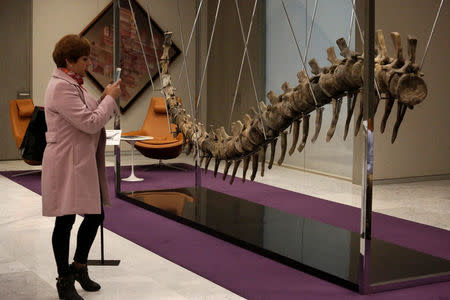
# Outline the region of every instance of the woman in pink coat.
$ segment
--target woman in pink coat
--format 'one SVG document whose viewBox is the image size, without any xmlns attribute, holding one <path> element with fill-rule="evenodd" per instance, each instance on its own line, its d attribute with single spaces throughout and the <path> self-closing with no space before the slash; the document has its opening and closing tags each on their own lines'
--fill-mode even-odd
<svg viewBox="0 0 450 300">
<path fill-rule="evenodd" d="M 89 278 L 86 264 L 89 251 L 104 216 L 102 204 L 109 204 L 109 197 L 105 171 L 105 160 L 104 156 L 106 139 L 104 126 L 114 116 L 118 109 L 114 100 L 120 96 L 120 80 L 107 86 L 102 96 L 98 101 L 86 91 L 82 85 L 86 71 L 90 64 L 90 46 L 87 40 L 77 35 L 65 35 L 55 46 L 53 57 L 57 67 L 50 80 L 45 95 L 45 112 L 47 127 L 46 138 L 47 144 L 44 154 L 42 166 L 42 192 L 43 216 L 56 216 L 55 226 L 52 237 L 52 244 L 58 271 L 57 288 L 60 299 L 81 299 L 74 286 L 74 280 L 78 281 L 86 291 L 96 291 L 100 289 L 100 285 Z M 76 214 L 84 214 L 84 218 L 78 231 L 76 250 L 73 263 L 69 266 L 69 245 L 71 228 L 74 223 Z"/>
</svg>

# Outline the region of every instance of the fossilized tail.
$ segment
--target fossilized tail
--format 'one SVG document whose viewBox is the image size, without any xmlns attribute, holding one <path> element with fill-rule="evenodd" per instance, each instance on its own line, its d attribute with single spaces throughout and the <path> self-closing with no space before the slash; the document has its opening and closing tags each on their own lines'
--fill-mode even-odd
<svg viewBox="0 0 450 300">
<path fill-rule="evenodd" d="M 280 135 L 282 152 L 278 164 L 282 163 L 287 149 L 286 130 L 293 122 L 294 129 L 292 146 L 289 152 L 290 156 L 294 151 L 299 137 L 300 126 L 302 122 L 302 138 L 298 151 L 303 151 L 308 138 L 310 113 L 316 111 L 316 129 L 312 140 L 315 141 L 320 131 L 323 105 L 333 103 L 333 116 L 326 140 L 329 141 L 333 137 L 338 119 L 343 97 L 348 98 L 344 137 L 346 138 L 353 111 L 363 84 L 363 56 L 350 50 L 343 38 L 336 41 L 343 59 L 338 59 L 332 46 L 326 50 L 330 66 L 321 68 L 313 58 L 310 63 L 314 76 L 307 78 L 305 70 L 298 73 L 298 85 L 292 89 L 286 82 L 282 87 L 284 94 L 277 96 L 272 90 L 266 95 L 270 103 L 266 106 L 264 102 L 260 102 L 261 117 L 257 114 L 245 114 L 242 121 L 233 122 L 231 136 L 222 127 L 213 131 L 207 132 L 204 125 L 200 123 L 194 124 L 189 116 L 177 101 L 168 71 L 169 51 L 171 44 L 171 32 L 165 32 L 164 50 L 161 60 L 163 91 L 171 119 L 183 134 L 187 143 L 197 143 L 202 157 L 206 158 L 205 168 L 207 168 L 211 159 L 215 158 L 215 175 L 221 160 L 226 161 L 224 180 L 233 160 L 235 164 L 230 183 L 233 182 L 239 164 L 243 159 L 243 181 L 251 158 L 253 170 L 251 180 L 255 178 L 259 160 L 263 176 L 267 144 L 271 144 L 271 155 L 268 168 L 272 168 L 276 141 Z M 397 101 L 398 113 L 391 140 L 394 142 L 407 108 L 411 109 L 427 97 L 427 88 L 415 60 L 417 43 L 415 38 L 408 36 L 408 58 L 404 59 L 400 36 L 397 32 L 391 33 L 396 55 L 392 58 L 388 56 L 383 33 L 378 29 L 376 39 L 375 78 L 378 90 L 381 100 L 385 100 L 385 109 L 381 125 L 381 132 L 383 132 L 394 102 Z M 358 132 L 362 115 L 362 109 L 356 123 L 355 136 Z"/>
</svg>

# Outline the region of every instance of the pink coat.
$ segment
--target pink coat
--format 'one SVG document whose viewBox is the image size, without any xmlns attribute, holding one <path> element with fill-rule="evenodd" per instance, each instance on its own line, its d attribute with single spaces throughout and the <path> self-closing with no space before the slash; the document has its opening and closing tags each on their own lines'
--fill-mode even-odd
<svg viewBox="0 0 450 300">
<path fill-rule="evenodd" d="M 48 130 L 46 136 L 47 145 L 44 152 L 42 167 L 42 200 L 44 216 L 58 216 L 70 214 L 101 214 L 100 189 L 104 204 L 109 204 L 109 196 L 105 170 L 105 150 L 106 138 L 104 126 L 114 115 L 118 109 L 115 100 L 110 96 L 106 96 L 98 105 L 95 98 L 79 87 L 75 80 L 59 69 L 56 69 L 48 85 L 45 95 L 45 116 Z"/>
</svg>

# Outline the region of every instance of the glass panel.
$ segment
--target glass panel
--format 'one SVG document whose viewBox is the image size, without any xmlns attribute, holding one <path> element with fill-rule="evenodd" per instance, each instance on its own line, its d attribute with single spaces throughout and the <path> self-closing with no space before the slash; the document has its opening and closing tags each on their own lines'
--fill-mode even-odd
<svg viewBox="0 0 450 300">
<path fill-rule="evenodd" d="M 321 131 L 315 144 L 310 142 L 315 130 L 315 107 L 306 112 L 311 115 L 306 146 L 300 154 L 296 149 L 302 140 L 302 129 L 293 155 L 286 154 L 281 168 L 277 163 L 280 156 L 282 138 L 278 136 L 274 166 L 268 169 L 271 145 L 267 145 L 263 177 L 261 159 L 254 175 L 251 161 L 246 176 L 247 182 L 242 184 L 243 170 L 241 162 L 233 185 L 228 184 L 234 165 L 228 165 L 228 177 L 224 160 L 217 164 L 212 160 L 206 173 L 202 170 L 201 180 L 197 182 L 192 156 L 179 155 L 174 161 L 189 164 L 187 173 L 167 170 L 160 174 L 164 179 L 158 188 L 188 188 L 153 192 L 132 192 L 136 186 L 129 185 L 124 189 L 132 202 L 159 212 L 268 256 L 353 289 L 357 289 L 360 247 L 359 239 L 361 204 L 362 134 L 354 138 L 354 124 L 359 112 L 358 103 L 349 126 L 347 139 L 343 142 L 343 137 L 348 99 L 344 97 L 334 136 L 328 144 L 326 138 L 332 119 L 333 106 L 330 100 L 323 113 Z M 242 120 L 246 112 L 256 119 L 264 108 L 258 102 L 270 103 L 264 95 L 272 89 L 277 96 L 286 92 L 281 87 L 286 80 L 293 88 L 298 85 L 297 72 L 303 69 L 281 1 L 258 1 L 248 44 L 248 56 L 251 67 L 243 54 L 244 46 L 238 12 L 233 1 L 222 1 L 215 24 L 217 1 L 209 1 L 200 15 L 200 24 L 188 55 L 190 88 L 203 91 L 190 98 L 186 80 L 178 77 L 182 68 L 182 54 L 170 68 L 173 83 L 188 112 L 197 116 L 210 133 L 222 127 L 231 135 L 231 121 Z M 446 246 L 438 246 L 437 241 L 448 239 L 447 231 L 434 228 L 420 231 L 429 228 L 402 220 L 406 215 L 412 215 L 411 220 L 447 229 L 445 196 L 430 200 L 421 195 L 429 195 L 428 186 L 423 190 L 415 184 L 375 187 L 374 210 L 380 213 L 373 216 L 374 227 L 371 248 L 370 283 L 378 287 L 400 280 L 448 272 L 448 258 L 445 253 Z M 380 111 L 375 120 L 375 183 L 397 178 L 450 173 L 445 162 L 446 154 L 434 148 L 442 148 L 439 143 L 446 143 L 444 109 L 438 108 L 433 112 L 439 122 L 436 128 L 421 126 L 418 111 L 429 107 L 427 101 L 407 115 L 395 144 L 390 144 L 390 135 L 393 129 L 393 119 L 386 127 L 389 137 L 379 134 Z M 328 67 L 326 49 L 333 45 L 339 54 L 335 39 L 351 37 L 350 50 L 355 50 L 354 41 L 360 38 L 350 26 L 352 11 L 350 1 L 319 1 L 316 13 L 313 1 L 286 1 L 286 8 L 301 52 L 305 56 L 309 28 L 315 15 L 309 50 L 306 60 L 315 57 L 320 67 Z M 396 16 L 389 8 L 390 15 L 384 13 L 383 3 L 377 4 L 377 22 L 390 30 L 403 30 L 398 21 L 389 24 Z M 245 38 L 250 24 L 254 2 L 239 1 L 239 11 Z M 445 99 L 445 94 L 430 96 L 445 85 L 435 78 L 429 82 L 430 99 Z M 195 8 L 192 2 L 187 26 L 183 26 L 185 46 L 195 17 Z M 280 128 L 287 131 L 287 150 L 291 149 L 294 129 Z M 414 33 L 422 31 L 403 20 L 404 31 Z M 434 156 L 418 159 L 419 153 L 426 153 L 431 143 Z M 421 232 L 426 243 L 420 242 L 410 231 Z M 421 211 L 434 214 L 436 222 L 427 220 Z M 173 37 L 183 54 L 184 50 L 180 39 L 175 32 Z M 442 195 L 446 195 L 446 182 L 431 184 L 442 188 Z M 422 144 L 412 132 L 420 132 L 427 143 Z M 423 70 L 426 75 L 434 73 L 426 64 Z M 199 102 L 200 112 L 194 108 L 193 97 Z M 442 206 L 443 210 L 436 212 L 434 205 Z M 416 199 L 410 202 L 412 189 Z M 423 45 L 427 37 L 420 37 L 420 41 Z M 434 141 L 434 131 L 440 138 Z M 253 174 L 255 182 L 248 182 Z M 311 68 L 307 66 L 308 73 L 312 76 Z M 213 178 L 214 168 L 219 173 Z M 432 249 L 427 250 L 429 245 L 437 245 Z M 209 40 L 215 34 L 210 48 Z M 364 18 L 359 14 L 361 26 Z M 201 186 L 193 190 L 196 183 Z"/>
<path fill-rule="evenodd" d="M 422 70 L 424 77 L 416 77 L 411 85 L 410 98 L 422 85 L 422 79 L 427 86 L 427 97 L 420 103 L 414 103 L 414 110 L 407 109 L 394 143 L 392 141 L 398 117 L 398 98 L 397 96 L 383 135 L 380 130 L 387 100 L 381 100 L 375 119 L 375 126 L 373 216 L 373 237 L 430 255 L 444 259 L 445 263 L 439 267 L 425 262 L 430 256 L 415 257 L 403 252 L 380 250 L 372 246 L 372 254 L 380 257 L 381 265 L 377 266 L 372 261 L 371 283 L 379 286 L 394 281 L 402 281 L 437 276 L 449 275 L 450 249 L 448 245 L 449 233 L 450 208 L 448 199 L 449 183 L 448 176 L 441 176 L 449 173 L 448 152 L 450 141 L 448 134 L 448 115 L 442 111 L 448 111 L 449 105 L 445 98 L 447 94 L 447 83 L 441 72 L 448 66 L 446 46 L 448 36 L 445 24 L 449 21 L 448 14 L 440 13 Z M 403 56 L 408 63 L 411 51 L 407 40 L 408 36 L 417 38 L 416 63 L 420 66 L 441 1 L 436 0 L 425 3 L 418 1 L 411 1 L 407 7 L 388 1 L 376 1 L 376 28 L 384 31 L 389 56 L 395 58 L 396 54 L 390 35 L 392 31 L 399 32 L 403 50 Z M 404 257 L 407 263 L 380 276 L 375 274 L 383 266 L 392 267 L 398 256 Z M 397 89 L 399 94 L 408 81 L 404 81 L 403 86 Z"/>
<path fill-rule="evenodd" d="M 352 288 L 357 284 L 358 268 L 357 260 L 359 251 L 358 235 L 344 229 L 285 212 L 250 201 L 245 200 L 205 188 L 185 188 L 177 189 L 128 193 L 129 199 L 139 205 L 150 210 L 155 210 L 168 216 L 192 224 L 201 229 L 217 235 L 241 246 L 246 247 L 287 264 Z"/>
<path fill-rule="evenodd" d="M 204 188 L 183 188 L 176 189 L 129 193 L 126 194 L 129 200 L 142 207 L 156 211 L 247 248 L 292 266 L 339 284 L 355 289 L 358 282 L 359 234 L 347 230 L 256 203 Z M 450 267 L 450 261 L 422 253 L 373 238 L 372 243 L 372 266 L 370 276 L 372 283 L 388 282 L 408 277 L 417 278 L 432 273 L 447 272 Z"/>
<path fill-rule="evenodd" d="M 291 0 L 284 1 L 301 51 L 307 65 L 310 59 L 315 58 L 321 67 L 331 66 L 325 50 L 333 45 L 338 53 L 340 52 L 336 45 L 336 40 L 342 37 L 350 41 L 350 48 L 354 50 L 354 30 L 350 27 L 352 11 L 350 1 L 336 1 L 328 0 L 324 1 Z M 274 0 L 268 0 L 266 11 L 266 91 L 273 90 L 277 95 L 282 93 L 281 86 L 286 80 L 293 88 L 298 84 L 297 73 L 303 68 L 287 19 L 280 1 Z M 340 115 L 341 121 L 337 123 L 335 134 L 331 141 L 326 142 L 326 133 L 332 119 L 332 112 L 331 105 L 327 105 L 322 117 L 322 133 L 315 143 L 310 143 L 305 147 L 303 155 L 297 155 L 287 156 L 284 165 L 321 172 L 350 179 L 352 175 L 353 155 L 353 124 L 350 123 L 349 134 L 345 142 L 342 142 L 345 124 L 345 107 L 347 100 L 344 100 Z M 314 134 L 315 114 L 313 113 L 310 120 L 310 139 Z M 309 32 L 314 14 L 315 16 L 308 51 L 306 51 L 309 37 Z M 312 76 L 311 70 L 308 64 L 308 73 Z M 317 6 L 315 10 L 315 2 L 317 2 Z"/>
<path fill-rule="evenodd" d="M 355 207 L 345 207 L 335 202 L 349 204 L 359 207 L 361 189 L 351 184 L 353 168 L 353 130 L 351 126 L 345 143 L 343 139 L 346 98 L 334 136 L 328 144 L 326 138 L 332 117 L 332 104 L 326 106 L 323 116 L 321 131 L 314 145 L 310 141 L 315 129 L 315 110 L 305 112 L 310 114 L 309 133 L 304 150 L 300 154 L 297 149 L 302 139 L 302 126 L 300 126 L 300 136 L 291 157 L 287 152 L 281 167 L 277 163 L 281 155 L 281 138 L 277 133 L 278 139 L 273 168 L 268 168 L 271 152 L 268 144 L 265 160 L 264 176 L 261 176 L 262 165 L 260 159 L 254 182 L 249 182 L 253 171 L 251 162 L 246 175 L 246 182 L 242 183 L 242 161 L 233 184 L 228 184 L 233 167 L 229 169 L 225 182 L 221 181 L 225 167 L 224 161 L 217 167 L 218 174 L 215 179 L 211 172 L 202 176 L 202 187 L 210 190 L 199 199 L 197 211 L 201 217 L 196 222 L 239 240 L 242 244 L 251 245 L 296 264 L 300 263 L 316 273 L 328 276 L 356 290 L 359 249 L 359 210 Z M 215 19 L 217 1 L 208 1 L 208 38 L 202 38 L 204 50 L 199 70 L 203 68 L 207 55 L 208 43 L 215 27 L 207 71 L 207 92 L 203 94 L 200 106 L 207 105 L 207 115 L 200 120 L 206 123 L 207 128 L 219 129 L 222 125 L 231 136 L 230 121 L 242 120 L 253 105 L 252 118 L 259 118 L 258 100 L 270 103 L 265 96 L 270 89 L 278 95 L 285 93 L 280 86 L 287 80 L 292 88 L 298 85 L 297 73 L 303 69 L 285 14 L 280 1 L 260 1 L 256 9 L 248 47 L 255 85 L 254 89 L 247 57 L 242 62 L 244 46 L 238 15 L 234 1 L 222 1 L 216 24 Z M 350 28 L 351 5 L 344 0 L 340 8 L 333 2 L 318 5 L 314 24 L 308 58 L 316 57 L 320 66 L 328 66 L 326 48 L 336 45 L 335 40 L 341 37 L 347 38 L 354 33 Z M 302 52 L 306 53 L 304 24 L 306 13 L 309 25 L 314 14 L 313 1 L 308 1 L 308 10 L 305 1 L 286 1 L 287 10 L 295 28 Z M 254 2 L 238 1 L 245 38 L 251 19 Z M 326 5 L 333 5 L 342 16 L 331 19 L 320 15 L 329 9 Z M 294 129 L 287 136 L 287 150 L 291 149 Z M 210 171 L 214 171 L 214 159 L 209 166 Z M 214 191 L 223 193 L 215 196 Z M 311 70 L 308 65 L 308 72 L 312 76 Z M 241 61 L 244 65 L 240 73 Z"/>
</svg>

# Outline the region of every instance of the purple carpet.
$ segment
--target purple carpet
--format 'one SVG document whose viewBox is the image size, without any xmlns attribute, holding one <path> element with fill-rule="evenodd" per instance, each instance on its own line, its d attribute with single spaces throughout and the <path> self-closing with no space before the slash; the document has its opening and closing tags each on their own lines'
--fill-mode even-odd
<svg viewBox="0 0 450 300">
<path fill-rule="evenodd" d="M 113 207 L 106 209 L 105 227 L 131 241 L 248 299 L 450 299 L 450 282 L 445 282 L 363 296 L 351 291 L 276 262 L 153 213 L 112 196 Z M 202 185 L 207 188 L 316 220 L 359 233 L 359 209 L 254 182 L 247 182 L 243 185 L 239 179 L 231 186 L 220 179 L 212 177 L 212 172 L 202 176 Z M 375 213 L 373 213 L 373 237 L 436 256 L 450 259 L 450 232 L 445 230 Z M 122 183 L 122 191 L 188 187 L 194 184 L 192 172 L 181 172 L 169 170 L 157 170 L 146 173 L 139 165 L 135 170 L 137 176 L 144 177 L 145 181 L 138 183 Z M 11 175 L 19 172 L 9 171 L 1 174 L 37 193 L 41 193 L 40 174 L 36 174 L 12 178 Z M 112 167 L 107 169 L 110 188 L 110 194 L 114 195 L 114 176 Z M 129 167 L 123 167 L 122 177 L 129 175 Z"/>
</svg>

